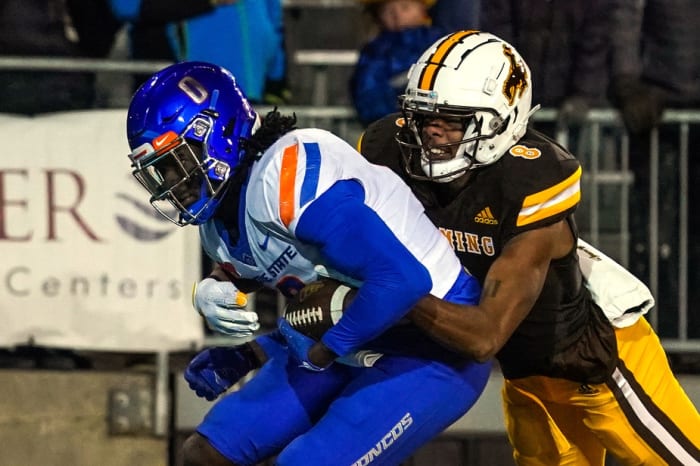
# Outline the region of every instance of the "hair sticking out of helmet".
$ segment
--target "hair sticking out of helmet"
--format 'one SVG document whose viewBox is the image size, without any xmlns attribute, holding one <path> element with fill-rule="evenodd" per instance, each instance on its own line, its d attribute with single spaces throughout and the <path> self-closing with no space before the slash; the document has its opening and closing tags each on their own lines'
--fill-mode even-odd
<svg viewBox="0 0 700 466">
<path fill-rule="evenodd" d="M 127 117 L 127 138 L 132 151 L 130 155 L 134 176 L 151 194 L 151 204 L 164 216 L 178 225 L 201 224 L 211 218 L 228 186 L 228 182 L 240 163 L 243 151 L 241 141 L 250 137 L 260 124 L 258 116 L 237 84 L 233 75 L 221 67 L 203 62 L 184 62 L 167 67 L 156 73 L 138 89 L 131 101 Z"/>
<path fill-rule="evenodd" d="M 445 182 L 452 181 L 471 169 L 496 162 L 525 133 L 531 112 L 532 83 L 528 66 L 513 46 L 492 34 L 471 30 L 456 32 L 443 37 L 430 46 L 410 69 L 405 93 L 401 98 L 401 105 L 406 123 L 397 138 L 408 168 L 414 178 Z M 430 130 L 437 122 L 459 123 L 461 134 L 448 141 L 431 136 Z M 411 170 L 416 159 L 420 160 L 421 174 Z"/>
</svg>

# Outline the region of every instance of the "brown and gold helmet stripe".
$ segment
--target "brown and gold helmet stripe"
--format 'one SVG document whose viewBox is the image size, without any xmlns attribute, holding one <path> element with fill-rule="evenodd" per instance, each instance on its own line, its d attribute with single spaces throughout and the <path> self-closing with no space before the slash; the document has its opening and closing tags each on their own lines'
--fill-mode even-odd
<svg viewBox="0 0 700 466">
<path fill-rule="evenodd" d="M 447 36 L 437 47 L 435 51 L 427 60 L 427 64 L 422 71 L 419 79 L 418 88 L 422 90 L 432 90 L 435 82 L 438 70 L 443 64 L 444 59 L 455 46 L 464 38 L 473 34 L 480 33 L 476 30 L 465 30 Z"/>
</svg>

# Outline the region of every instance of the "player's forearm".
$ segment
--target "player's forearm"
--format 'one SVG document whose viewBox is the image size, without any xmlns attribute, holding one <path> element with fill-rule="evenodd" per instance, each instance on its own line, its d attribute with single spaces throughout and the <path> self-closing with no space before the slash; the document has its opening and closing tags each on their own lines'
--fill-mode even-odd
<svg viewBox="0 0 700 466">
<path fill-rule="evenodd" d="M 517 327 L 531 310 L 540 292 L 547 270 L 546 264 L 539 267 L 529 267 L 529 274 L 512 274 L 511 270 L 525 270 L 525 267 L 518 267 L 507 261 L 499 261 L 493 264 L 485 280 L 480 301 L 477 306 L 453 303 L 431 296 L 424 297 L 409 315 L 413 322 L 439 343 L 452 350 L 480 361 L 485 361 L 493 357 L 505 344 Z"/>
<path fill-rule="evenodd" d="M 321 342 L 316 342 L 310 349 L 308 355 L 309 361 L 318 367 L 326 367 L 330 365 L 330 364 L 339 356 L 327 347 Z"/>
<path fill-rule="evenodd" d="M 445 347 L 458 353 L 482 362 L 491 359 L 503 344 L 495 337 L 493 324 L 487 317 L 485 312 L 477 306 L 473 306 L 451 303 L 429 295 L 421 299 L 418 303 L 410 312 L 408 316 L 414 323 L 432 338 Z"/>
</svg>

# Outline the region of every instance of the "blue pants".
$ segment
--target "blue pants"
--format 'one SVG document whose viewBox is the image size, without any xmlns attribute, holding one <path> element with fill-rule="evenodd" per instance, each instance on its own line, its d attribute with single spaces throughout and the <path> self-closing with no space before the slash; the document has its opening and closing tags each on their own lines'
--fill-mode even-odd
<svg viewBox="0 0 700 466">
<path fill-rule="evenodd" d="M 385 465 L 396 465 L 467 412 L 484 389 L 490 372 L 491 363 L 480 364 L 469 362 L 450 364 L 419 358 L 384 355 L 372 368 L 355 368 L 336 363 L 324 372 L 311 372 L 288 362 L 285 348 L 280 343 L 277 348 L 265 347 L 271 358 L 255 376 L 239 390 L 228 394 L 215 404 L 197 429 L 221 453 L 236 464 L 252 465 L 276 455 L 278 465 Z"/>
</svg>

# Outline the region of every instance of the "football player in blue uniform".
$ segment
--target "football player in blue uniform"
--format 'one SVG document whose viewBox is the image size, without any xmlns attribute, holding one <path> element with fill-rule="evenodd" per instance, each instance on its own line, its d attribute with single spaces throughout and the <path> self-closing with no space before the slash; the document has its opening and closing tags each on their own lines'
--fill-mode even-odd
<svg viewBox="0 0 700 466">
<path fill-rule="evenodd" d="M 306 284 L 317 279 L 318 265 L 360 283 L 358 293 L 337 323 L 317 342 L 297 332 L 282 318 L 278 331 L 235 347 L 209 348 L 197 355 L 186 369 L 186 379 L 198 395 L 217 401 L 183 447 L 185 465 L 253 465 L 275 455 L 280 465 L 397 464 L 460 417 L 473 405 L 486 384 L 491 366 L 443 349 L 403 318 L 419 299 L 429 294 L 463 304 L 476 304 L 480 291 L 477 281 L 465 272 L 445 237 L 430 221 L 408 187 L 389 169 L 370 164 L 339 137 L 318 129 L 294 129 L 295 119 L 274 111 L 260 119 L 228 71 L 209 63 L 183 62 L 156 73 L 135 93 L 128 111 L 127 130 L 133 173 L 150 194 L 153 207 L 177 225 L 197 225 L 204 250 L 220 267 L 194 290 L 194 302 L 207 319 L 230 333 L 254 331 L 257 319 L 239 308 L 244 300 L 238 292 L 268 286 L 291 297 Z M 260 370 L 239 389 L 219 397 L 254 368 Z M 220 319 L 227 311 L 233 318 Z"/>
<path fill-rule="evenodd" d="M 654 303 L 646 287 L 608 258 L 578 240 L 574 214 L 580 198 L 581 165 L 565 148 L 526 125 L 531 114 L 532 79 L 526 63 L 512 46 L 490 33 L 463 30 L 443 37 L 428 48 L 409 73 L 409 81 L 402 102 L 403 111 L 369 126 L 358 146 L 370 161 L 390 167 L 408 182 L 432 219 L 448 238 L 461 261 L 482 282 L 483 292 L 478 306 L 455 305 L 427 296 L 410 315 L 413 321 L 448 346 L 482 360 L 496 355 L 505 378 L 503 397 L 507 431 L 518 465 L 604 465 L 607 450 L 623 465 L 700 465 L 700 415 L 674 376 L 661 343 L 643 315 Z"/>
</svg>

